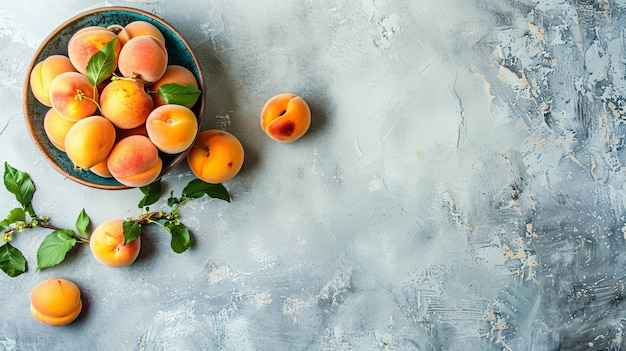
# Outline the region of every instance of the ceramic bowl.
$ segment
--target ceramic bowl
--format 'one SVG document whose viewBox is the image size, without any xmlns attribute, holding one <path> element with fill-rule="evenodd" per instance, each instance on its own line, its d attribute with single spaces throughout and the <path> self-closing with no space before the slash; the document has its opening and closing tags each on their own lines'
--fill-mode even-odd
<svg viewBox="0 0 626 351">
<path fill-rule="evenodd" d="M 180 33 L 163 19 L 144 11 L 126 7 L 105 7 L 87 11 L 72 17 L 58 27 L 45 39 L 36 52 L 29 65 L 24 86 L 24 111 L 26 122 L 33 140 L 44 156 L 57 171 L 69 178 L 81 184 L 95 188 L 110 190 L 129 188 L 112 178 L 104 178 L 90 171 L 75 168 L 73 164 L 64 152 L 56 148 L 47 138 L 43 125 L 43 120 L 49 108 L 38 101 L 31 92 L 29 78 L 31 70 L 40 61 L 53 54 L 60 54 L 67 55 L 67 44 L 73 33 L 82 28 L 90 26 L 97 26 L 108 27 L 115 24 L 123 26 L 133 21 L 141 20 L 151 23 L 161 30 L 165 38 L 165 45 L 168 52 L 168 63 L 186 67 L 195 75 L 202 93 L 197 102 L 192 109 L 198 118 L 198 126 L 202 126 L 205 104 L 204 98 L 205 84 L 200 65 L 193 51 Z M 171 155 L 161 153 L 163 163 L 162 176 L 186 158 L 187 151 L 179 154 Z"/>
</svg>

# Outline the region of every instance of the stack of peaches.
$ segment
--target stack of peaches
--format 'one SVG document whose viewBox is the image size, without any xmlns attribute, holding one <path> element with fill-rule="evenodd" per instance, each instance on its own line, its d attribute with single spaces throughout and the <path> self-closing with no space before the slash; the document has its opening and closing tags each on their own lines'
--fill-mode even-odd
<svg viewBox="0 0 626 351">
<path fill-rule="evenodd" d="M 44 130 L 51 143 L 57 148 L 65 152 L 76 168 L 92 172 L 103 177 L 112 177 L 125 186 L 140 187 L 155 181 L 161 173 L 163 162 L 159 153 L 176 154 L 186 151 L 193 145 L 199 130 L 198 119 L 191 109 L 201 95 L 196 78 L 190 70 L 182 66 L 169 64 L 164 36 L 156 26 L 146 21 L 135 21 L 123 26 L 98 27 L 94 26 L 82 28 L 73 34 L 67 45 L 67 55 L 51 55 L 36 64 L 30 74 L 30 88 L 36 99 L 49 108 L 44 118 Z M 196 151 L 195 162 L 192 171 L 205 181 L 216 183 L 228 180 L 238 172 L 243 162 L 243 148 L 235 137 L 224 131 L 204 131 L 208 134 L 225 136 L 235 150 L 226 162 L 233 163 L 226 175 L 220 173 L 218 177 L 202 177 L 202 168 L 208 152 L 208 146 L 200 147 L 200 156 Z M 168 95 L 183 97 L 177 101 L 168 101 Z"/>
</svg>

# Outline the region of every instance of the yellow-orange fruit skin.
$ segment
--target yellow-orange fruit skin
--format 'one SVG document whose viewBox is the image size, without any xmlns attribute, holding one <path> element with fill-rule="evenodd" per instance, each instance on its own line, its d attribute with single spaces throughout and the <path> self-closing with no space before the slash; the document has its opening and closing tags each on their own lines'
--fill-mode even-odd
<svg viewBox="0 0 626 351">
<path fill-rule="evenodd" d="M 62 278 L 52 278 L 44 281 L 35 286 L 31 292 L 30 297 L 30 309 L 31 313 L 36 320 L 44 324 L 52 326 L 64 326 L 74 321 L 78 316 L 82 310 L 82 302 L 80 290 L 77 285 L 70 281 Z"/>
<path fill-rule="evenodd" d="M 148 137 L 141 135 L 132 135 L 122 139 L 117 142 L 111 151 L 107 159 L 107 163 L 109 170 L 115 179 L 126 186 L 133 187 L 140 187 L 151 183 L 158 178 L 162 167 L 162 161 L 158 154 L 158 150 Z"/>
<path fill-rule="evenodd" d="M 285 93 L 276 95 L 267 101 L 262 110 L 260 117 L 261 126 L 268 136 L 273 139 L 280 142 L 291 142 L 300 138 L 308 131 L 311 121 L 311 114 L 310 109 L 305 100 L 298 96 L 293 94 Z"/>
<path fill-rule="evenodd" d="M 116 139 L 115 128 L 109 120 L 98 115 L 85 118 L 77 122 L 68 132 L 65 139 L 65 147 L 68 158 L 72 161 L 77 168 L 88 169 L 106 159 L 114 144 Z"/>
<path fill-rule="evenodd" d="M 69 130 L 73 127 L 76 122 L 71 121 L 65 118 L 58 113 L 54 108 L 50 108 L 46 113 L 44 117 L 44 130 L 48 138 L 53 145 L 61 151 L 65 151 L 65 138 Z"/>
<path fill-rule="evenodd" d="M 72 64 L 77 71 L 85 75 L 87 74 L 87 65 L 91 57 L 105 46 L 110 41 L 116 38 L 116 34 L 109 30 L 108 29 L 96 26 L 91 26 L 82 29 L 73 34 L 68 43 L 68 56 Z M 119 40 L 116 44 L 116 54 L 119 54 L 121 47 Z"/>
<path fill-rule="evenodd" d="M 119 35 L 119 39 L 123 46 L 127 42 L 132 38 L 144 35 L 152 36 L 161 41 L 165 44 L 165 39 L 162 33 L 156 26 L 151 23 L 144 21 L 139 20 L 128 23 L 120 32 Z"/>
<path fill-rule="evenodd" d="M 29 82 L 32 93 L 37 100 L 46 106 L 52 107 L 49 96 L 49 88 L 53 79 L 61 73 L 70 72 L 74 72 L 75 69 L 67 56 L 61 55 L 51 55 L 38 63 L 34 66 L 29 76 Z"/>
<path fill-rule="evenodd" d="M 90 237 L 90 250 L 97 261 L 107 266 L 116 268 L 125 267 L 133 263 L 139 255 L 141 244 L 140 236 L 127 244 L 123 244 L 125 240 L 123 230 L 123 219 L 112 219 L 101 224 L 95 229 Z"/>
<path fill-rule="evenodd" d="M 144 90 L 144 86 L 141 82 L 131 80 L 119 79 L 111 82 L 103 89 L 100 95 L 100 103 L 102 115 L 111 121 L 117 128 L 126 129 L 130 129 L 138 127 L 144 123 L 153 108 L 153 102 L 151 96 Z"/>
<path fill-rule="evenodd" d="M 238 139 L 233 135 L 225 131 L 210 129 L 199 133 L 194 143 L 187 156 L 188 165 L 194 174 L 200 179 L 206 182 L 215 184 L 225 182 L 231 179 L 237 175 L 242 167 L 244 159 L 244 150 L 242 145 Z"/>
<path fill-rule="evenodd" d="M 179 105 L 162 105 L 151 112 L 146 121 L 146 128 L 149 138 L 157 147 L 160 151 L 170 154 L 175 154 L 186 150 L 192 145 L 197 134 L 198 128 L 198 123 L 195 114 L 187 107 Z"/>
<path fill-rule="evenodd" d="M 98 175 L 104 178 L 112 178 L 112 175 L 108 168 L 107 161 L 106 159 L 91 167 L 90 170 L 91 171 L 97 175 Z"/>
<path fill-rule="evenodd" d="M 125 77 L 131 77 L 136 76 L 149 83 L 155 82 L 161 78 L 165 72 L 168 64 L 168 54 L 164 45 L 161 41 L 151 36 L 138 36 L 129 40 L 121 49 L 118 59 L 118 67 L 121 74 Z"/>
<path fill-rule="evenodd" d="M 96 95 L 94 97 L 94 87 L 89 81 L 88 77 L 77 72 L 64 72 L 55 77 L 51 83 L 49 89 L 49 96 L 52 107 L 56 109 L 59 114 L 68 119 L 73 121 L 77 121 L 83 118 L 93 115 L 97 109 L 97 105 L 89 99 L 98 100 L 97 91 L 95 91 Z M 85 98 L 77 99 L 77 91 L 83 92 Z"/>
<path fill-rule="evenodd" d="M 159 88 L 166 84 L 175 83 L 185 86 L 190 84 L 196 88 L 198 88 L 198 83 L 193 73 L 185 67 L 178 65 L 168 65 L 164 74 L 161 78 L 150 86 L 151 95 L 154 103 L 154 107 L 165 105 L 166 103 L 157 92 Z M 187 105 L 190 109 L 195 103 Z"/>
</svg>

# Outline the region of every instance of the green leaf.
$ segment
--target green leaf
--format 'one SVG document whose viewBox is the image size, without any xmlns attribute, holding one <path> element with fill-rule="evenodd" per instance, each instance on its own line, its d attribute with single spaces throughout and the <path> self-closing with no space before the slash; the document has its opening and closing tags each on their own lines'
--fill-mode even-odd
<svg viewBox="0 0 626 351">
<path fill-rule="evenodd" d="M 8 227 L 10 224 L 18 222 L 22 222 L 26 220 L 25 216 L 25 212 L 24 209 L 20 208 L 14 208 L 9 212 L 7 216 L 4 220 L 0 222 L 0 226 L 4 227 Z"/>
<path fill-rule="evenodd" d="M 90 83 L 95 86 L 101 83 L 110 76 L 116 68 L 117 55 L 116 48 L 118 38 L 117 36 L 105 44 L 105 45 L 89 59 L 87 66 L 87 73 Z"/>
<path fill-rule="evenodd" d="M 164 227 L 172 236 L 171 243 L 171 247 L 173 251 L 177 253 L 181 253 L 187 250 L 191 245 L 191 239 L 189 231 L 186 226 L 179 222 L 165 222 Z"/>
<path fill-rule="evenodd" d="M 5 161 L 4 184 L 8 191 L 15 195 L 17 201 L 21 204 L 23 208 L 29 211 L 31 215 L 34 215 L 34 210 L 33 212 L 31 202 L 35 191 L 35 187 L 31 179 L 27 173 L 18 170 L 12 167 Z"/>
<path fill-rule="evenodd" d="M 88 215 L 86 213 L 84 208 L 83 208 L 80 213 L 76 221 L 76 228 L 80 236 L 86 238 L 89 236 L 85 233 L 90 223 L 90 219 Z"/>
<path fill-rule="evenodd" d="M 25 272 L 26 270 L 26 260 L 22 254 L 19 250 L 8 243 L 3 244 L 5 245 L 0 246 L 0 267 L 5 273 L 11 277 L 15 277 Z"/>
<path fill-rule="evenodd" d="M 230 197 L 228 192 L 225 187 L 221 184 L 215 184 L 207 183 L 199 179 L 193 179 L 183 190 L 183 196 L 194 198 L 200 198 L 206 195 L 212 198 L 216 198 L 230 202 Z"/>
<path fill-rule="evenodd" d="M 125 240 L 124 244 L 126 245 L 127 244 L 138 238 L 141 234 L 141 226 L 142 225 L 137 222 L 133 221 L 125 221 L 123 224 L 123 228 Z"/>
<path fill-rule="evenodd" d="M 162 194 L 162 189 L 160 179 L 150 184 L 139 188 L 144 195 L 144 196 L 137 206 L 142 209 L 143 207 L 151 205 L 157 202 L 160 198 Z"/>
<path fill-rule="evenodd" d="M 189 106 L 193 105 L 197 101 L 201 94 L 201 90 L 190 84 L 184 86 L 180 84 L 176 83 L 169 83 L 161 86 L 157 91 L 159 95 L 166 103 L 171 104 L 175 104 L 185 106 Z"/>
<path fill-rule="evenodd" d="M 51 267 L 59 264 L 64 260 L 68 251 L 74 247 L 77 241 L 72 230 L 62 229 L 64 230 L 56 230 L 50 233 L 42 242 L 37 251 L 37 259 L 38 263 L 37 267 L 37 271 L 41 269 Z"/>
</svg>

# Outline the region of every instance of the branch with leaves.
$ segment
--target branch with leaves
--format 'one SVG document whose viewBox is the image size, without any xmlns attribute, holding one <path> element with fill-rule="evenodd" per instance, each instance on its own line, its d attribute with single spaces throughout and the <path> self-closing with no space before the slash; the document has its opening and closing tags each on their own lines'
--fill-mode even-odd
<svg viewBox="0 0 626 351">
<path fill-rule="evenodd" d="M 33 208 L 32 201 L 36 188 L 29 175 L 12 167 L 5 161 L 4 168 L 4 184 L 7 190 L 14 195 L 20 206 L 10 210 L 6 218 L 0 221 L 0 228 L 3 232 L 0 248 L 0 269 L 10 276 L 15 277 L 27 271 L 27 262 L 21 251 L 10 243 L 15 234 L 23 233 L 25 230 L 39 227 L 52 230 L 42 241 L 37 251 L 37 271 L 41 269 L 55 266 L 64 261 L 67 253 L 79 243 L 89 243 L 89 234 L 87 230 L 91 221 L 83 208 L 78 215 L 75 226 L 75 230 L 59 228 L 51 223 L 49 217 L 38 215 Z M 160 179 L 144 187 L 139 188 L 144 195 L 138 205 L 141 210 L 140 215 L 136 218 L 128 218 L 124 223 L 124 235 L 126 244 L 140 236 L 144 225 L 156 224 L 166 230 L 171 236 L 171 247 L 174 252 L 181 253 L 185 251 L 190 247 L 192 242 L 190 232 L 186 226 L 181 222 L 179 211 L 180 207 L 188 201 L 201 198 L 205 196 L 230 202 L 230 196 L 224 185 L 206 183 L 198 179 L 194 179 L 184 188 L 180 197 L 175 197 L 171 192 L 167 200 L 169 211 L 150 211 L 149 206 L 160 200 L 162 196 L 162 190 Z"/>
</svg>

